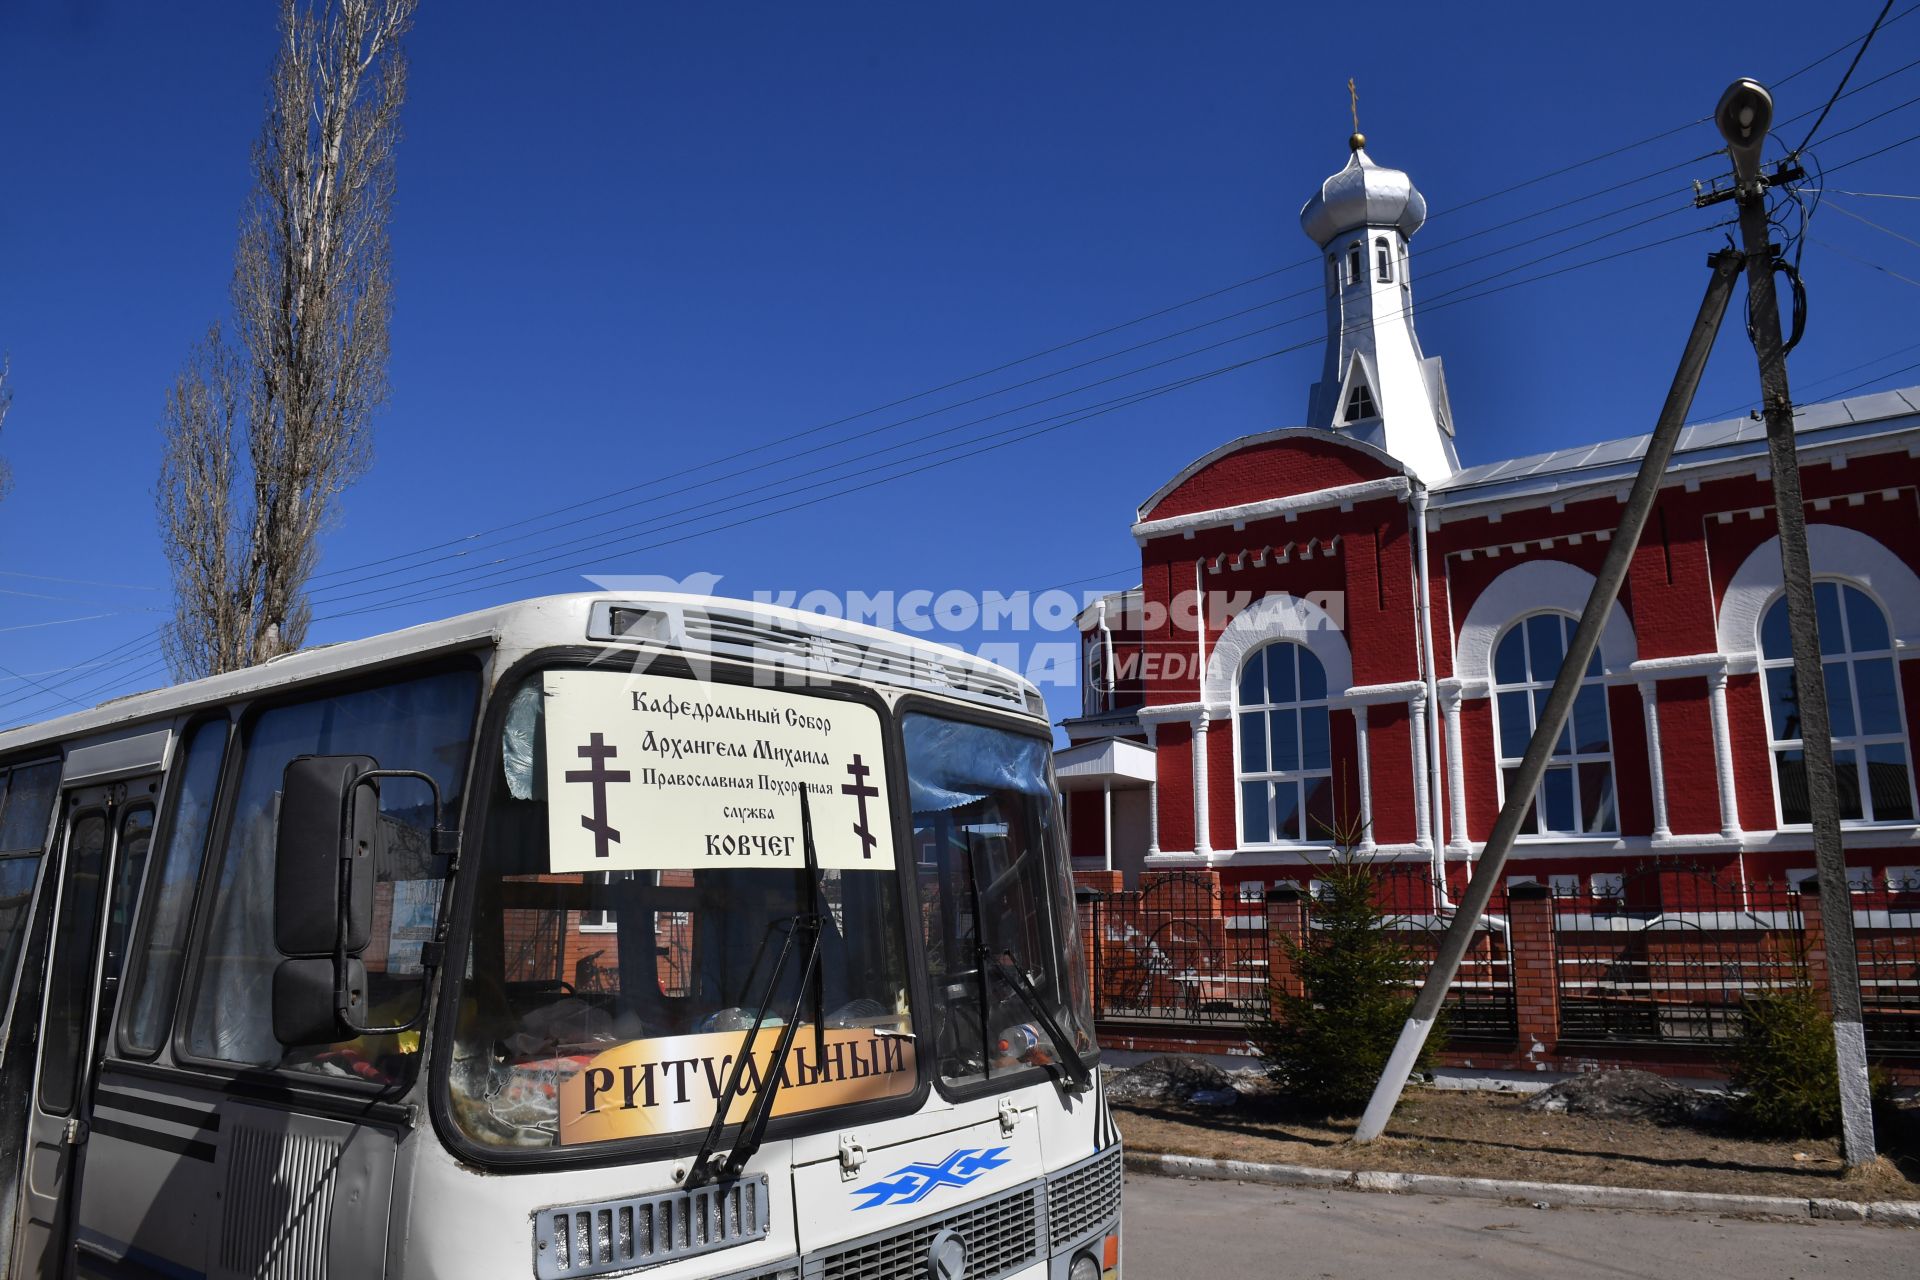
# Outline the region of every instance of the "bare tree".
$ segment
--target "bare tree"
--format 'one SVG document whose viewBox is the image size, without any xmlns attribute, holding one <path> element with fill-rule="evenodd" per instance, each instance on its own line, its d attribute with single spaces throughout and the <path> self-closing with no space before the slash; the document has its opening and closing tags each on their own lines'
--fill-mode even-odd
<svg viewBox="0 0 1920 1280">
<path fill-rule="evenodd" d="M 242 214 L 232 287 L 234 346 L 216 325 L 194 350 L 168 394 L 162 423 L 167 445 L 157 496 L 162 536 L 175 579 L 176 615 L 164 634 L 167 657 L 177 679 L 231 670 L 300 646 L 311 615 L 304 588 L 316 561 L 319 535 L 337 512 L 339 495 L 370 465 L 372 414 L 385 401 L 391 290 L 388 228 L 407 67 L 399 43 L 410 24 L 416 0 L 283 0 L 263 131 L 252 152 L 253 187 Z"/>
</svg>

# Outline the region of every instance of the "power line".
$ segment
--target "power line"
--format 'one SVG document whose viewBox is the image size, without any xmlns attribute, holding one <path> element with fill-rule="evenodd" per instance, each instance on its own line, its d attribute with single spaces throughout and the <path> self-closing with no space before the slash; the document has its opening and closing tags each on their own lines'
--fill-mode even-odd
<svg viewBox="0 0 1920 1280">
<path fill-rule="evenodd" d="M 1261 273 L 1230 285 L 1204 293 L 1193 298 L 1143 315 L 1105 328 L 1072 340 L 1020 358 L 1016 360 L 1006 362 L 989 370 L 983 370 L 976 374 L 970 375 L 964 378 L 954 380 L 937 387 L 902 398 L 863 412 L 859 414 L 849 415 L 832 423 L 826 424 L 819 428 L 810 429 L 810 431 L 829 429 L 833 426 L 852 421 L 864 416 L 883 411 L 888 408 L 895 407 L 956 387 L 1005 370 L 1043 358 L 1048 355 L 1077 346 L 1104 336 L 1108 336 L 1113 333 L 1118 332 L 1130 327 L 1172 314 L 1187 307 L 1217 298 L 1249 285 L 1280 274 L 1286 271 L 1298 269 L 1317 264 L 1320 260 L 1318 254 L 1314 256 L 1271 271 Z M 1434 215 L 1434 220 L 1452 213 L 1457 213 L 1469 207 L 1509 194 L 1515 191 L 1564 174 L 1573 170 L 1614 157 L 1641 146 L 1645 146 L 1700 124 L 1702 121 L 1696 120 L 1638 141 L 1622 147 L 1615 148 L 1598 154 L 1574 165 L 1566 166 L 1552 172 L 1502 190 L 1466 202 L 1462 204 L 1453 206 L 1446 210 L 1440 211 Z M 575 510 L 606 500 L 610 497 L 618 497 L 623 491 L 619 491 L 611 495 L 604 495 L 600 498 L 586 500 L 582 502 L 573 504 L 560 508 L 556 511 L 530 517 L 499 527 L 492 531 L 483 531 L 479 534 L 469 535 L 462 538 L 450 540 L 444 543 L 436 544 L 432 547 L 414 550 L 410 552 L 398 553 L 394 556 L 387 557 L 381 560 L 370 562 L 366 565 L 352 566 L 338 570 L 331 571 L 326 575 L 316 575 L 317 577 L 332 576 L 348 572 L 355 568 L 365 568 L 373 565 L 389 563 L 398 559 L 406 559 L 419 554 L 426 550 L 434 550 L 446 547 L 459 545 L 485 535 L 489 532 L 496 532 L 501 530 L 522 527 L 528 524 L 537 523 L 542 520 L 550 518 L 555 514 L 563 514 L 568 511 Z M 1635 182 L 1647 180 L 1662 173 L 1670 172 L 1675 168 L 1685 167 L 1682 165 L 1677 165 L 1630 181 L 1610 188 L 1603 188 L 1598 192 L 1593 193 L 1562 202 L 1520 217 L 1513 219 L 1494 228 L 1486 228 L 1461 236 L 1437 246 L 1429 246 L 1428 253 L 1436 252 L 1450 245 L 1463 242 L 1489 234 L 1496 230 L 1538 217 L 1560 208 L 1564 208 L 1577 203 L 1584 199 L 1591 198 L 1596 194 L 1603 194 L 1607 190 L 1618 190 L 1625 186 L 1633 185 Z M 1820 123 L 1824 123 L 1824 117 L 1834 103 L 1843 99 L 1864 91 L 1881 82 L 1915 65 L 1920 65 L 1920 59 L 1915 62 L 1881 76 L 1874 80 L 1843 93 L 1837 90 L 1835 94 L 1830 98 L 1828 104 L 1821 109 L 1821 120 L 1816 123 L 1816 131 Z M 1849 41 L 1830 52 L 1818 58 L 1775 82 L 1776 85 L 1784 84 L 1802 75 L 1856 44 L 1860 43 L 1869 37 L 1858 37 L 1854 40 Z M 118 654 L 122 653 L 130 647 L 144 642 L 150 646 L 157 633 L 146 633 L 145 635 L 138 637 L 131 641 L 126 642 L 109 650 L 107 655 L 103 655 L 86 663 L 73 664 L 75 670 L 93 665 L 98 665 L 106 661 L 108 655 Z M 1864 156 L 1858 157 L 1839 166 L 1835 166 L 1833 171 L 1874 158 L 1898 147 L 1905 145 L 1915 139 L 1908 138 L 1879 149 Z M 1920 8 L 1920 4 L 1911 5 L 1889 19 L 1884 10 L 1881 16 L 1884 21 L 1877 21 L 1876 26 L 1885 25 L 1890 25 L 1903 19 Z M 787 439 L 791 439 L 806 433 L 796 433 L 796 436 L 791 436 L 767 442 L 753 450 L 749 450 L 735 456 L 745 456 L 750 453 L 782 443 Z M 1529 279 L 1514 282 L 1496 289 L 1489 289 L 1487 293 L 1499 292 L 1507 288 L 1519 286 L 1533 281 Z M 1572 224 L 1575 227 L 1603 219 L 1621 211 L 1616 210 L 1611 213 L 1598 215 L 1594 218 L 1588 219 L 1581 223 Z M 717 463 L 729 460 L 724 458 L 697 465 L 688 471 L 697 471 Z M 57 686 L 67 684 L 84 677 L 77 675 L 71 675 L 59 682 L 53 682 Z M 1640 246 L 1634 249 L 1623 251 L 1624 252 L 1637 252 L 1642 249 L 1654 247 L 1659 244 L 1667 243 L 1671 241 L 1658 241 L 1651 245 Z M 1593 263 L 1584 263 L 1576 264 L 1562 270 L 1573 270 Z M 1573 227 L 1567 227 L 1555 232 L 1546 233 L 1550 235 L 1563 234 Z M 1544 279 L 1562 272 L 1555 271 L 1533 279 Z M 1608 260 L 1621 255 L 1609 255 L 1604 259 L 1596 259 L 1595 262 Z M 1514 268 L 1510 268 L 1509 271 L 1523 269 L 1526 264 L 1521 264 Z M 1191 380 L 1181 380 L 1179 385 L 1191 385 Z M 1802 115 L 1794 117 L 1791 120 L 1797 120 L 1810 113 L 1802 113 Z M 1461 297 L 1458 301 L 1465 301 L 1472 300 L 1472 297 Z M 146 670 L 152 669 L 153 664 L 149 663 L 147 668 L 142 668 L 142 674 Z M 1506 252 L 1517 246 L 1511 246 L 1506 250 L 1499 250 L 1494 252 Z M 1858 56 L 1854 60 L 1854 66 L 1860 61 Z M 1440 307 L 1429 307 L 1428 310 L 1438 310 Z M 1475 297 L 1486 296 L 1486 294 L 1471 295 Z M 1847 79 L 1843 77 L 1842 86 L 1843 88 Z M 1852 72 L 1852 67 L 1849 67 L 1848 77 Z M 1475 287 L 1471 284 L 1461 288 Z M 1492 253 L 1481 257 L 1495 256 Z M 1301 293 L 1310 292 L 1313 290 L 1303 290 Z M 1498 279 L 1497 275 L 1487 279 Z M 1103 410 L 1100 412 L 1110 412 L 1113 410 Z M 392 604 L 381 607 L 394 607 Z M 1642 204 L 1652 202 L 1643 200 Z M 1295 294 L 1287 296 L 1300 296 L 1300 294 Z M 1464 265 L 1456 262 L 1455 266 Z M 1880 115 L 1890 114 L 1888 112 L 1884 112 Z M 1856 125 L 1852 128 L 1862 127 L 1860 125 Z M 139 655 L 127 655 L 131 657 L 136 657 Z M 1049 429 L 1060 429 L 1057 426 Z M 1859 193 L 1864 195 L 1873 193 Z M 1229 316 L 1221 319 L 1233 318 Z M 1259 359 L 1268 357 L 1255 357 Z M 1864 52 L 1864 44 L 1861 51 Z M 1440 270 L 1446 270 L 1443 266 Z M 0 705 L 8 705 L 1 702 Z M 1877 116 L 1872 119 L 1881 118 Z M 1198 328 L 1203 326 L 1192 326 Z M 1429 274 L 1439 274 L 1435 272 Z M 1234 314 L 1244 314 L 1244 312 Z M 941 463 L 936 465 L 946 465 Z M 1782 123 L 1791 123 L 1791 121 Z M 1871 121 L 1861 123 L 1870 123 Z M 1473 259 L 1477 261 L 1482 259 Z"/>
<path fill-rule="evenodd" d="M 1859 46 L 1841 79 L 1799 147 L 1795 149 L 1795 156 L 1805 150 L 1819 130 L 1835 102 L 1839 99 L 1854 71 L 1893 7 L 1894 0 L 1887 0 L 1875 21 L 1860 42 Z"/>
<path fill-rule="evenodd" d="M 634 539 L 649 529 L 661 519 L 694 513 L 705 507 L 745 495 L 738 493 L 733 493 L 722 498 L 671 510 L 651 523 L 643 523 L 638 530 L 632 528 L 610 531 L 599 536 L 599 541 L 583 543 L 578 539 L 571 539 L 557 543 L 553 543 L 527 551 L 497 558 L 485 564 L 472 566 L 466 569 L 446 571 L 436 574 L 410 579 L 406 582 L 393 584 L 368 591 L 339 595 L 328 596 L 325 591 L 315 592 L 316 603 L 326 603 L 339 604 L 356 599 L 365 599 L 431 582 L 439 582 L 466 577 L 481 581 L 496 581 L 504 566 L 514 561 L 552 552 L 565 552 L 576 549 L 586 549 L 603 550 L 610 553 L 616 549 L 624 547 Z M 1102 385 L 1106 385 L 1152 368 L 1161 367 L 1167 364 L 1228 345 L 1234 342 L 1269 331 L 1284 324 L 1296 322 L 1301 319 L 1317 317 L 1321 313 L 1317 310 L 1295 318 L 1293 321 L 1285 321 L 1241 334 L 1228 339 L 1147 365 L 1137 369 L 1128 370 L 1110 377 L 1083 384 L 1072 389 L 991 414 L 981 418 L 920 437 L 915 440 L 902 442 L 885 448 L 879 452 L 886 452 L 907 446 L 921 439 L 929 439 L 948 434 L 991 419 L 1058 400 L 1070 395 Z M 869 453 L 811 469 L 796 478 L 819 474 L 841 467 L 851 466 L 870 460 L 875 454 Z M 1879 149 L 1865 157 L 1858 157 L 1834 168 L 1843 168 L 1867 158 L 1884 153 L 1902 145 L 1906 145 L 1920 136 L 1916 135 Z M 1534 264 L 1530 262 L 1518 264 L 1504 272 L 1484 278 L 1490 280 Z M 1471 289 L 1486 281 L 1473 281 L 1450 292 L 1458 292 L 1462 289 Z M 1669 215 L 1664 213 L 1632 225 L 1637 226 Z M 1544 261 L 1567 250 L 1562 250 L 1553 255 L 1533 260 L 1535 262 Z M 1612 235 L 1631 228 L 1620 228 L 1606 234 Z M 1603 235 L 1582 243 L 1590 243 L 1607 237 Z M 859 434 L 864 435 L 875 434 L 873 429 Z M 1451 295 L 1444 293 L 1438 296 L 1443 299 Z M 1436 309 L 1430 303 L 1426 309 L 1430 310 Z M 352 583 L 343 583 L 339 586 L 356 585 Z M 487 576 L 489 570 L 493 570 L 492 577 Z M 1551 232 L 1546 235 L 1551 236 L 1559 233 Z M 1669 212 L 1679 212 L 1677 208 Z M 777 459 L 776 461 L 784 461 L 789 459 Z M 807 489 L 819 486 L 806 486 Z M 757 467 L 746 470 L 761 469 Z M 345 616 L 339 614 L 329 616 Z M 895 459 L 896 463 L 903 460 Z M 1545 237 L 1535 237 L 1536 240 Z M 1571 246 L 1576 249 L 1581 246 Z M 736 471 L 735 475 L 743 473 Z M 390 574 L 378 576 L 393 576 Z M 1463 265 L 1457 263 L 1452 266 Z M 1304 343 L 1298 345 L 1311 345 Z M 728 477 L 716 477 L 722 479 Z M 425 566 L 413 566 L 417 568 Z M 997 435 L 1001 433 L 991 433 Z"/>
<path fill-rule="evenodd" d="M 1920 281 L 1896 271 L 1872 260 L 1817 238 L 1809 237 L 1813 243 L 1886 275 L 1896 280 L 1920 288 Z"/>
<path fill-rule="evenodd" d="M 1238 333 L 1217 341 L 1032 400 L 861 453 L 817 466 L 783 479 L 798 479 L 838 468 L 866 464 L 878 455 L 956 432 L 1075 395 L 1296 324 L 1325 318 L 1324 307 L 1317 307 L 1273 323 Z M 435 557 L 401 568 L 391 569 L 319 588 L 309 596 L 317 604 L 333 604 L 407 586 L 436 581 L 577 546 L 578 537 L 551 542 L 473 565 L 418 577 L 415 571 L 442 561 L 465 558 L 465 552 Z M 1570 245 L 1436 295 L 1427 305 L 1492 280 L 1692 209 L 1690 202 Z M 822 446 L 782 455 L 703 480 L 682 490 L 699 489 L 813 455 L 823 448 L 832 448 L 889 431 L 904 423 L 890 423 L 843 436 Z M 1490 257 L 1564 234 L 1568 228 L 1560 228 L 1479 257 L 1451 264 L 1429 274 L 1436 276 Z M 650 524 L 744 496 L 751 491 L 736 490 L 691 506 L 677 507 L 650 519 Z M 540 532 L 551 532 L 589 522 L 638 506 L 648 505 L 648 500 L 638 499 L 593 516 L 580 517 Z M 415 574 L 401 583 L 345 595 L 339 594 L 340 589 L 402 574 Z M 601 537 L 618 539 L 631 536 L 635 531 L 628 528 L 604 531 Z M 1074 366 L 1064 372 L 1101 362 L 1106 356 Z M 1011 391 L 1043 379 L 1033 379 L 1006 389 Z M 1115 354 L 1126 354 L 1152 343 L 1143 343 Z M 1640 207 L 1649 202 L 1643 201 L 1614 212 Z M 1320 293 L 1323 287 L 1317 284 L 1305 292 Z M 1319 342 L 1317 338 L 1287 350 Z M 983 396 L 962 403 L 970 403 L 989 397 Z M 532 535 L 520 535 L 509 542 Z M 1656 199 L 1668 198 L 1665 192 Z"/>
<path fill-rule="evenodd" d="M 605 503 L 630 494 L 657 487 L 708 468 L 744 458 L 788 442 L 809 437 L 823 431 L 992 375 L 1168 314 L 1236 290 L 1249 284 L 1310 265 L 1316 265 L 1321 259 L 1316 255 L 1196 297 L 1049 348 L 910 396 L 903 397 L 884 405 L 755 445 L 743 450 L 702 461 L 676 471 L 630 486 L 446 541 L 316 574 L 308 581 L 317 585 L 360 570 L 413 561 L 382 575 L 365 575 L 335 584 L 335 588 L 322 587 L 321 592 L 383 576 L 390 576 L 449 559 L 463 558 L 470 554 L 474 543 L 480 543 L 496 534 L 540 524 L 555 517 Z M 876 428 L 847 435 L 824 446 L 830 448 L 855 439 L 867 438 L 883 430 L 920 421 L 951 409 L 973 403 L 1107 360 L 1268 307 L 1316 292 L 1320 286 L 1315 285 L 1167 334 L 1005 387 L 983 393 Z M 1718 154 L 1718 150 L 1616 184 L 1591 191 L 1426 248 L 1424 253 L 1429 255 L 1617 190 L 1623 189 L 1665 174 L 1685 169 L 1705 158 Z M 1549 174 L 1441 211 L 1435 217 L 1532 185 L 1536 182 L 1625 152 L 1672 135 L 1702 122 L 1696 120 L 1623 147 L 1615 148 Z M 602 511 L 579 516 L 501 540 L 508 543 L 527 537 L 577 526 L 632 507 L 633 502 Z M 1593 216 L 1546 234 L 1550 237 L 1650 203 L 1663 197 L 1657 196 Z M 1920 64 L 1919 58 L 1844 93 L 1838 93 L 1833 100 L 1837 101 L 1865 91 Z M 1779 81 L 1784 83 L 1859 42 L 1857 37 Z M 1427 274 L 1432 275 L 1509 251 L 1516 245 L 1471 259 L 1446 265 Z M 1920 100 L 1916 98 L 1852 126 L 1837 137 Z M 1920 8 L 1916 3 L 1892 20 L 1897 21 Z M 1811 109 L 1782 122 L 1787 125 L 1812 113 Z M 462 548 L 442 556 L 429 556 L 432 551 L 445 551 L 450 548 Z M 700 485 L 728 477 L 711 477 Z M 1531 243 L 1544 237 L 1534 237 L 1519 244 Z M 776 461 L 791 459 L 792 455 Z"/>
<path fill-rule="evenodd" d="M 1840 206 L 1829 198 L 1826 203 L 1831 208 L 1840 213 L 1916 248 L 1920 248 L 1920 241 L 1912 238 Z"/>
<path fill-rule="evenodd" d="M 843 497 L 1053 433 L 1073 425 L 1149 400 L 1207 379 L 1234 372 L 1320 340 L 1316 339 L 1258 355 L 1121 398 L 1119 402 L 1073 415 L 1062 421 L 1041 420 L 1045 425 L 953 457 L 883 476 L 786 506 L 621 550 L 622 554 L 631 555 L 739 527 Z M 547 565 L 534 572 L 503 577 L 499 575 L 418 596 L 370 604 L 332 614 L 316 616 L 315 621 L 328 621 L 396 608 L 426 600 L 449 598 L 582 569 L 601 562 L 603 554 L 562 565 Z M 1689 231 L 1493 287 L 1425 309 L 1430 312 L 1488 296 L 1682 240 L 1731 223 L 1725 222 Z M 792 494 L 769 496 L 768 502 Z"/>
<path fill-rule="evenodd" d="M 661 524 L 708 508 L 728 504 L 739 498 L 758 495 L 761 500 L 783 496 L 749 489 L 730 492 L 693 504 L 680 506 L 651 516 L 639 526 L 606 531 L 591 542 L 575 538 L 540 546 L 499 558 L 487 564 L 458 568 L 346 595 L 314 594 L 313 601 L 321 605 L 334 605 L 450 579 L 480 574 L 508 563 L 550 554 L 590 549 L 609 550 L 629 542 Z M 1049 403 L 1217 349 L 1304 319 L 1322 318 L 1323 309 L 1307 314 L 1103 378 L 1045 397 L 850 457 L 830 462 L 785 478 L 793 481 L 846 468 L 869 465 L 878 455 L 944 436 L 1006 416 Z M 1582 243 L 1506 268 L 1436 295 L 1422 306 L 1427 311 L 1439 309 L 1447 299 L 1538 264 L 1562 257 L 1565 253 L 1677 213 L 1691 211 L 1690 203 Z M 942 448 L 964 448 L 1006 434 L 999 430 Z M 1318 344 L 1322 339 L 1317 337 L 1283 348 L 1279 354 Z M 1017 431 L 1051 421 L 1051 416 L 1006 430 Z M 891 466 L 910 459 L 896 459 L 883 465 Z M 1402 314 L 1411 314 L 1411 304 L 1406 304 Z M 1366 321 L 1348 327 L 1356 332 Z M 756 470 L 765 464 L 743 470 Z M 1080 409 L 1063 411 L 1076 414 Z"/>
<path fill-rule="evenodd" d="M 1920 370 L 1920 362 L 1915 362 L 1902 367 L 1877 376 L 1830 394 L 1837 396 L 1843 396 L 1885 380 L 1918 370 Z"/>
</svg>

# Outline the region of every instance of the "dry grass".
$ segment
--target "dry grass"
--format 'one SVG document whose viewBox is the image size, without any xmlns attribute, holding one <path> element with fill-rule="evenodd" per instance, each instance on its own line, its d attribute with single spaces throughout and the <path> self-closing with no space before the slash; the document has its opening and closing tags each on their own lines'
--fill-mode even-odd
<svg viewBox="0 0 1920 1280">
<path fill-rule="evenodd" d="M 1223 1112 L 1172 1105 L 1115 1103 L 1125 1140 L 1132 1150 L 1350 1170 L 1365 1169 L 1742 1194 L 1826 1197 L 1860 1200 L 1920 1200 L 1920 1162 L 1883 1159 L 1853 1172 L 1844 1171 L 1836 1141 L 1770 1141 L 1671 1124 L 1528 1111 L 1518 1094 L 1410 1088 L 1384 1138 L 1364 1148 L 1349 1143 L 1355 1120 L 1303 1115 L 1269 1099 L 1254 1098 Z"/>
</svg>

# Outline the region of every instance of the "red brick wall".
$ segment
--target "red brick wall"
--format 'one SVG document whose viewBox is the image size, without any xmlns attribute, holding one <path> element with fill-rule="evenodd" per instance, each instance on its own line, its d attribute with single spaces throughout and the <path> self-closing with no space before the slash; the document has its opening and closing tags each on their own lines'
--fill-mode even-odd
<svg viewBox="0 0 1920 1280">
<path fill-rule="evenodd" d="M 1670 827 L 1675 834 L 1718 833 L 1721 823 L 1715 768 L 1707 680 L 1700 677 L 1659 681 L 1657 700 Z"/>
<path fill-rule="evenodd" d="M 1146 514 L 1147 519 L 1154 520 L 1346 485 L 1396 474 L 1377 460 L 1332 439 L 1295 436 L 1246 448 L 1216 460 L 1183 482 Z"/>
</svg>

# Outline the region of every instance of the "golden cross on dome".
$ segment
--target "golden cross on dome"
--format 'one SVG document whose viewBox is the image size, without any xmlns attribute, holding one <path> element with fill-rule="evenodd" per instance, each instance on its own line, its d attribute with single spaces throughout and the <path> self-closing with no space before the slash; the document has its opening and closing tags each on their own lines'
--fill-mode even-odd
<svg viewBox="0 0 1920 1280">
<path fill-rule="evenodd" d="M 1354 151 L 1360 151 L 1365 146 L 1365 137 L 1359 130 L 1357 100 L 1357 90 L 1354 78 L 1350 77 L 1348 83 L 1350 98 L 1350 107 L 1354 131 L 1349 140 L 1350 149 Z"/>
</svg>

